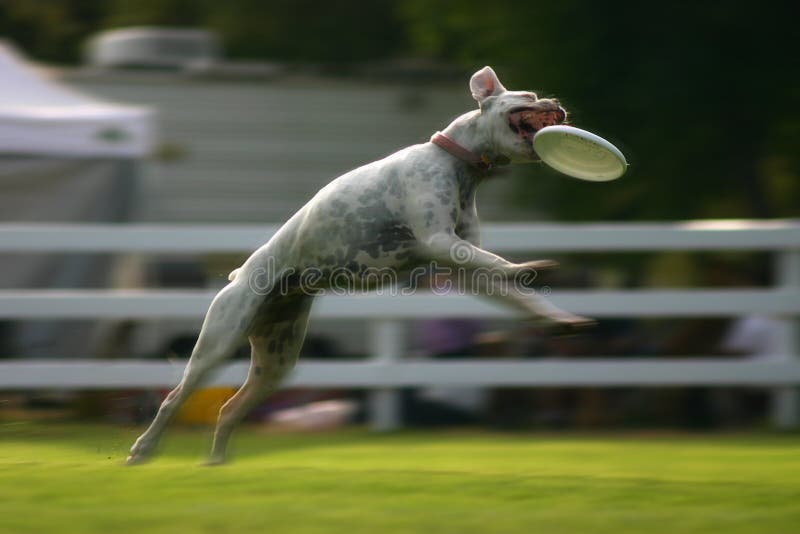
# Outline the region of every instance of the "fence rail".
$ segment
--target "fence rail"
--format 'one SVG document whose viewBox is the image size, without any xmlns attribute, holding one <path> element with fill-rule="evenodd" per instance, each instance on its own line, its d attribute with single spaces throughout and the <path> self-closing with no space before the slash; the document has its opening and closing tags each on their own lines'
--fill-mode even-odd
<svg viewBox="0 0 800 534">
<path fill-rule="evenodd" d="M 365 387 L 372 389 L 373 425 L 380 430 L 398 425 L 398 404 L 394 388 L 412 385 L 557 386 L 755 385 L 773 388 L 773 418 L 780 427 L 796 427 L 800 421 L 797 387 L 800 383 L 800 230 L 800 221 L 753 221 L 735 220 L 659 224 L 487 225 L 484 230 L 485 248 L 505 252 L 535 251 L 538 258 L 545 252 L 599 252 L 696 250 L 774 251 L 776 286 L 762 289 L 678 289 L 553 291 L 550 298 L 558 305 L 575 312 L 600 317 L 692 317 L 758 314 L 776 316 L 782 325 L 775 362 L 714 359 L 609 359 L 513 361 L 503 360 L 424 362 L 399 360 L 404 355 L 402 326 L 404 320 L 439 317 L 508 317 L 511 313 L 492 304 L 464 296 L 419 294 L 407 296 L 376 295 L 323 297 L 314 308 L 315 319 L 344 318 L 371 321 L 372 360 L 329 363 L 302 361 L 290 383 L 299 386 Z M 268 240 L 276 226 L 86 225 L 0 224 L 0 253 L 162 253 L 248 252 Z M 197 318 L 203 315 L 213 295 L 207 291 L 122 290 L 0 290 L 0 319 L 122 319 Z M 60 360 L 18 361 L 0 362 L 0 390 L 39 387 L 66 388 L 163 387 L 176 383 L 185 362 Z M 236 385 L 243 379 L 247 365 L 233 362 L 217 375 L 217 383 Z"/>
<path fill-rule="evenodd" d="M 745 220 L 723 220 L 719 221 L 692 221 L 675 223 L 555 224 L 488 224 L 481 230 L 485 248 L 506 251 L 542 251 L 585 252 L 683 250 L 775 250 L 800 249 L 800 221 L 786 220 L 759 221 Z M 277 225 L 172 225 L 138 224 L 34 224 L 7 223 L 0 225 L 0 252 L 139 252 L 162 253 L 225 252 L 245 252 L 253 250 L 268 240 L 277 229 Z"/>
<path fill-rule="evenodd" d="M 523 386 L 551 387 L 574 386 L 613 387 L 652 387 L 698 385 L 709 386 L 787 386 L 800 383 L 800 362 L 758 362 L 735 359 L 676 359 L 672 361 L 655 361 L 651 358 L 568 360 L 556 358 L 545 358 L 534 361 L 499 359 L 431 361 L 375 362 L 356 360 L 329 362 L 307 360 L 300 363 L 287 384 L 294 387 L 356 388 L 426 386 L 493 386 L 500 387 Z M 170 388 L 179 382 L 185 366 L 185 360 L 167 361 L 127 360 L 114 361 L 72 360 L 62 361 L 5 362 L 1 364 L 4 389 L 52 388 L 57 389 Z M 246 377 L 249 363 L 235 362 L 224 367 L 210 380 L 210 384 L 224 386 L 239 386 Z"/>
<path fill-rule="evenodd" d="M 727 317 L 748 314 L 762 314 L 788 316 L 800 314 L 800 290 L 788 289 L 720 289 L 716 290 L 683 290 L 553 291 L 549 298 L 557 305 L 573 312 L 601 317 Z M 34 290 L 24 291 L 0 291 L 0 319 L 190 319 L 202 317 L 214 296 L 214 292 L 192 291 Z M 513 317 L 514 313 L 495 304 L 463 295 L 418 294 L 394 295 L 322 296 L 314 306 L 313 317 L 324 319 L 340 318 L 361 319 L 376 317 L 399 319 L 428 319 L 442 317 L 485 318 Z"/>
</svg>

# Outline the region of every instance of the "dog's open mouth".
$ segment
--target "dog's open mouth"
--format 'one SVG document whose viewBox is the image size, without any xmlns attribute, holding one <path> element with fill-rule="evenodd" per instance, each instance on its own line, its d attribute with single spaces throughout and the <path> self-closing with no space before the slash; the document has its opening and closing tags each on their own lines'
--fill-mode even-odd
<svg viewBox="0 0 800 534">
<path fill-rule="evenodd" d="M 531 142 L 536 132 L 542 128 L 563 123 L 566 119 L 566 111 L 556 104 L 539 105 L 534 107 L 524 107 L 512 109 L 509 113 L 509 125 L 512 130 L 527 142 Z"/>
</svg>

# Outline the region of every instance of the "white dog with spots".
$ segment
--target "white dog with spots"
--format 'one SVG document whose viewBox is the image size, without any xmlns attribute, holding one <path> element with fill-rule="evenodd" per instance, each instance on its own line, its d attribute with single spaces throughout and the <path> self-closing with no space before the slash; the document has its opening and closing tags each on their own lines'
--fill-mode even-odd
<svg viewBox="0 0 800 534">
<path fill-rule="evenodd" d="M 232 428 L 265 396 L 274 390 L 294 366 L 304 338 L 314 290 L 330 287 L 332 277 L 345 271 L 355 285 L 364 290 L 381 284 L 374 275 L 374 269 L 391 269 L 401 277 L 433 262 L 468 273 L 487 268 L 501 277 L 473 277 L 473 293 L 497 296 L 526 315 L 570 327 L 590 324 L 590 320 L 558 309 L 538 295 L 508 285 L 505 292 L 492 291 L 495 284 L 554 264 L 545 260 L 515 264 L 481 248 L 475 198 L 477 185 L 499 165 L 537 161 L 531 142 L 535 132 L 542 127 L 562 122 L 567 114 L 554 99 L 540 99 L 530 91 L 506 91 L 491 68 L 486 67 L 471 76 L 470 89 L 480 108 L 460 116 L 429 142 L 410 147 L 342 175 L 324 187 L 238 269 L 231 273 L 230 282 L 213 300 L 181 382 L 167 395 L 150 427 L 134 442 L 127 463 L 139 463 L 152 453 L 169 420 L 193 390 L 247 338 L 251 346 L 251 364 L 245 383 L 220 410 L 209 463 L 222 463 Z"/>
</svg>

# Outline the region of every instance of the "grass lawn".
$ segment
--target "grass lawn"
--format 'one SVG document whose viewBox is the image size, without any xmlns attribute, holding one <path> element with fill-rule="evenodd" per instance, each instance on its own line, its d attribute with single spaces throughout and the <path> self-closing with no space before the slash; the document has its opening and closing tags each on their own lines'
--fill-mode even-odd
<svg viewBox="0 0 800 534">
<path fill-rule="evenodd" d="M 800 435 L 788 435 L 627 434 L 594 436 L 473 432 L 405 432 L 379 436 L 358 430 L 327 434 L 287 435 L 242 428 L 234 437 L 232 463 L 211 468 L 198 465 L 208 447 L 208 432 L 170 429 L 159 456 L 149 464 L 127 469 L 120 464 L 139 429 L 106 426 L 25 424 L 0 423 L 0 533 L 93 532 L 106 533 L 260 532 L 479 533 L 614 533 L 641 532 L 788 533 L 800 530 Z"/>
</svg>

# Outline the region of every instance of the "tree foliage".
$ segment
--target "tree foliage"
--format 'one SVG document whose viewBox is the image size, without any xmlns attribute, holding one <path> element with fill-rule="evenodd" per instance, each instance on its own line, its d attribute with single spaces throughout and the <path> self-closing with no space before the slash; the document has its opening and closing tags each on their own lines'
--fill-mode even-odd
<svg viewBox="0 0 800 534">
<path fill-rule="evenodd" d="M 405 3 L 402 11 L 413 29 L 411 35 L 418 52 L 435 55 L 466 64 L 494 63 L 509 82 L 506 86 L 538 88 L 558 96 L 572 113 L 572 122 L 616 141 L 631 158 L 630 173 L 616 183 L 596 184 L 550 179 L 528 182 L 521 192 L 534 195 L 538 205 L 553 205 L 552 214 L 571 219 L 616 218 L 770 217 L 799 215 L 800 199 L 798 176 L 798 69 L 792 12 L 789 2 L 767 2 L 757 5 L 736 2 L 658 3 L 632 1 L 592 2 L 561 0 L 554 2 L 495 0 L 491 6 L 471 0 L 415 0 Z"/>
<path fill-rule="evenodd" d="M 80 60 L 82 42 L 93 33 L 108 28 L 144 25 L 183 27 L 205 26 L 218 31 L 222 35 L 228 56 L 234 58 L 252 58 L 314 62 L 347 62 L 379 59 L 401 54 L 406 43 L 400 19 L 396 15 L 395 4 L 389 0 L 335 0 L 324 2 L 313 0 L 227 0 L 223 2 L 208 0 L 65 0 L 57 1 L 3 0 L 0 4 L 0 32 L 39 58 L 52 61 L 73 63 Z"/>
</svg>

